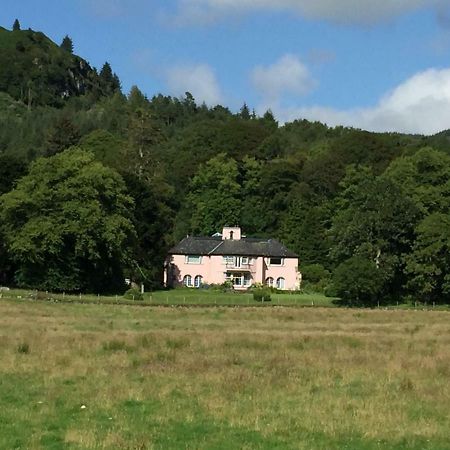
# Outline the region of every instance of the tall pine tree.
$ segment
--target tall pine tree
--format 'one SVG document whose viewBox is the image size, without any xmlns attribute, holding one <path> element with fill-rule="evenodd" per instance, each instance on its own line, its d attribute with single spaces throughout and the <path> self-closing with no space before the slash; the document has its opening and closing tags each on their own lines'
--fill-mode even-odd
<svg viewBox="0 0 450 450">
<path fill-rule="evenodd" d="M 71 38 L 67 35 L 63 38 L 63 39 L 60 45 L 60 47 L 64 50 L 70 52 L 68 53 L 73 53 L 73 42 Z"/>
<path fill-rule="evenodd" d="M 99 74 L 103 89 L 106 95 L 110 95 L 116 92 L 120 92 L 120 81 L 117 75 L 112 72 L 111 65 L 107 62 L 105 62 Z"/>
<path fill-rule="evenodd" d="M 245 120 L 249 120 L 251 117 L 249 109 L 246 103 L 244 101 L 244 103 L 240 110 L 240 117 Z"/>
</svg>

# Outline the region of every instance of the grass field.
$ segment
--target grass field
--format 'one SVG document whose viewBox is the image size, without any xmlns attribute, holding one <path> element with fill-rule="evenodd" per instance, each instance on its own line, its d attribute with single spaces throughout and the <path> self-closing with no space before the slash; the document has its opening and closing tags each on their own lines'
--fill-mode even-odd
<svg viewBox="0 0 450 450">
<path fill-rule="evenodd" d="M 231 292 L 223 292 L 215 290 L 191 289 L 185 289 L 163 290 L 153 292 L 145 293 L 143 301 L 139 301 L 125 300 L 122 296 L 78 295 L 67 295 L 60 293 L 47 293 L 21 289 L 2 292 L 0 298 L 13 299 L 36 299 L 36 295 L 41 300 L 46 300 L 51 299 L 66 302 L 100 303 L 107 304 L 137 304 L 147 306 L 187 305 L 204 306 L 306 306 L 333 306 L 334 299 L 318 293 L 271 293 L 272 301 L 263 303 L 254 301 L 252 293 L 229 291 Z"/>
<path fill-rule="evenodd" d="M 0 449 L 340 449 L 450 449 L 450 313 L 439 311 L 396 311 L 319 308 L 146 308 L 112 305 L 57 304 L 3 299 L 0 303 Z"/>
</svg>

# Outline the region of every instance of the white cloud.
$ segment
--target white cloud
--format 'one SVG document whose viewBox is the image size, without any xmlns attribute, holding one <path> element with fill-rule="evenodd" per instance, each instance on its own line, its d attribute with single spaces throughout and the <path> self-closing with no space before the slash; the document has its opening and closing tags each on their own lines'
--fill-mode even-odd
<svg viewBox="0 0 450 450">
<path fill-rule="evenodd" d="M 392 131 L 412 133 L 432 134 L 450 128 L 450 69 L 430 69 L 415 75 L 381 98 L 377 105 L 371 108 L 358 108 L 347 110 L 341 110 L 319 106 L 306 108 L 294 108 L 284 109 L 278 105 L 273 106 L 274 113 L 280 121 L 289 121 L 299 118 L 322 121 L 332 126 L 340 125 L 349 126 L 375 131 Z"/>
<path fill-rule="evenodd" d="M 173 95 L 180 96 L 185 94 L 185 92 L 189 92 L 193 95 L 197 102 L 204 102 L 208 105 L 215 105 L 221 102 L 223 98 L 220 87 L 213 69 L 208 64 L 195 64 L 193 65 L 181 65 L 172 67 L 166 71 L 166 81 L 169 89 Z"/>
<path fill-rule="evenodd" d="M 305 95 L 311 92 L 315 88 L 317 84 L 311 75 L 306 65 L 295 55 L 287 54 L 270 66 L 257 66 L 252 72 L 251 77 L 253 85 L 260 95 L 265 103 L 275 104 L 279 102 L 284 94 L 290 94 Z"/>
<path fill-rule="evenodd" d="M 185 23 L 204 23 L 213 22 L 225 16 L 247 13 L 260 10 L 289 11 L 296 13 L 304 17 L 314 19 L 321 19 L 339 23 L 366 24 L 371 24 L 398 16 L 425 7 L 431 7 L 438 10 L 442 17 L 443 11 L 448 10 L 448 0 L 383 0 L 379 1 L 371 0 L 178 0 L 178 22 Z"/>
</svg>

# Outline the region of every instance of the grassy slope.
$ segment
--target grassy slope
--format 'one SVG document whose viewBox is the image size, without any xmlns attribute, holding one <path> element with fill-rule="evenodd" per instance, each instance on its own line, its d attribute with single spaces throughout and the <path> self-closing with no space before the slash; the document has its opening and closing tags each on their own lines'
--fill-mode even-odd
<svg viewBox="0 0 450 450">
<path fill-rule="evenodd" d="M 449 313 L 413 311 L 361 311 L 330 309 L 281 310 L 277 309 L 148 309 L 99 305 L 57 305 L 45 303 L 20 303 L 1 300 L 0 308 L 0 448 L 55 449 L 180 449 L 255 449 L 449 449 L 450 410 Z"/>
</svg>

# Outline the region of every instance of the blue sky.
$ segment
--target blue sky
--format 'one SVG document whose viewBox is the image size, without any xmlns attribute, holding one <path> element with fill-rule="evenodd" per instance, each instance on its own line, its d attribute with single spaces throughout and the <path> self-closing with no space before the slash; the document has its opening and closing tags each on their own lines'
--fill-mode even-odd
<svg viewBox="0 0 450 450">
<path fill-rule="evenodd" d="M 378 131 L 395 131 L 430 134 L 450 127 L 450 0 L 442 0 L 277 0 L 66 0 L 1 0 L 0 25 L 10 28 L 15 18 L 19 19 L 23 28 L 41 30 L 58 43 L 66 33 L 73 39 L 76 52 L 98 68 L 107 60 L 119 76 L 126 93 L 134 83 L 150 97 L 158 92 L 178 96 L 189 90 L 199 102 L 204 101 L 210 105 L 220 103 L 237 111 L 244 101 L 261 113 L 270 107 L 281 122 L 302 118 L 322 121 L 332 125 L 346 125 Z"/>
</svg>

